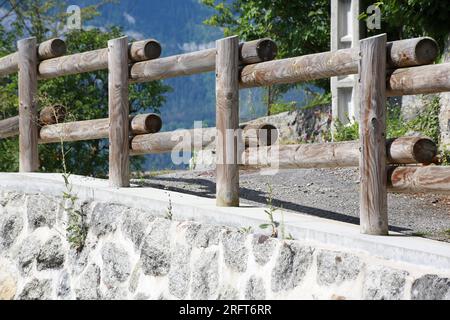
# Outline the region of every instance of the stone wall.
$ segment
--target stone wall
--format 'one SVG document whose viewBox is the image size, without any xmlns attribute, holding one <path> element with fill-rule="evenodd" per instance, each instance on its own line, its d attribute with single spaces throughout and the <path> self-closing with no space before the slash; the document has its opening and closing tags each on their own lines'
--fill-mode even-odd
<svg viewBox="0 0 450 320">
<path fill-rule="evenodd" d="M 44 195 L 0 192 L 0 299 L 450 299 L 450 272 L 443 274 L 432 269 L 373 257 L 364 252 L 351 252 L 338 247 L 313 242 L 281 240 L 242 232 L 234 228 L 189 221 L 173 221 L 164 217 L 168 212 L 144 211 L 115 204 L 90 201 L 81 203 L 79 208 L 86 216 L 88 231 L 84 247 L 78 251 L 72 248 L 66 238 L 67 214 L 61 205 L 61 199 Z"/>
</svg>

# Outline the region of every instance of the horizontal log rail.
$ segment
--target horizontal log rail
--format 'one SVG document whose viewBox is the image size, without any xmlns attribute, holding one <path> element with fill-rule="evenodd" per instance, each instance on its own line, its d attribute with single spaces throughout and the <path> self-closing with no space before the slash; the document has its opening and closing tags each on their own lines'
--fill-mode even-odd
<svg viewBox="0 0 450 320">
<path fill-rule="evenodd" d="M 62 56 L 66 53 L 66 45 L 63 39 L 56 38 L 45 41 L 38 45 L 37 49 L 38 57 L 41 60 L 49 59 Z M 0 58 L 0 76 L 6 76 L 10 74 L 18 72 L 18 52 L 16 52 Z"/>
<path fill-rule="evenodd" d="M 66 110 L 64 106 L 58 105 L 54 105 L 56 106 L 46 107 L 42 109 L 39 115 L 38 124 L 39 126 L 56 124 L 64 121 L 65 115 Z M 0 120 L 0 139 L 8 138 L 19 135 L 19 116 L 15 116 L 4 120 Z"/>
<path fill-rule="evenodd" d="M 51 79 L 56 77 L 103 70 L 108 68 L 108 47 L 96 50 L 64 56 L 46 60 L 40 63 L 38 68 L 39 72 L 39 79 Z M 128 50 L 129 54 L 129 60 L 133 62 L 160 58 L 161 50 L 161 45 L 155 39 L 149 39 L 131 43 Z"/>
<path fill-rule="evenodd" d="M 359 158 L 360 154 L 358 141 L 350 141 L 348 142 L 322 143 L 287 145 L 280 145 L 256 148 L 250 148 L 246 150 L 242 157 L 242 164 L 246 166 L 255 167 L 264 167 L 273 166 L 280 169 L 311 168 L 323 168 L 356 167 L 359 165 Z M 389 140 L 386 144 L 386 151 L 388 155 L 388 162 L 391 164 L 415 164 L 419 163 L 430 164 L 433 160 L 437 153 L 437 145 L 431 140 L 424 137 L 400 137 L 398 138 Z"/>
<path fill-rule="evenodd" d="M 109 128 L 110 122 L 108 118 L 103 119 L 89 120 L 55 124 L 44 126 L 40 129 L 39 136 L 39 144 L 57 143 L 62 141 L 67 142 L 101 139 L 105 139 L 109 137 Z M 156 114 L 151 113 L 149 114 L 142 114 L 134 116 L 130 116 L 130 130 L 133 135 L 155 133 L 161 129 L 162 123 L 160 116 Z"/>
<path fill-rule="evenodd" d="M 388 190 L 392 192 L 405 193 L 421 193 L 444 194 L 450 194 L 450 167 L 446 166 L 427 166 L 423 167 L 419 166 L 413 167 L 392 166 L 388 168 Z"/>
<path fill-rule="evenodd" d="M 241 72 L 241 87 L 245 88 L 271 85 L 279 83 L 293 83 L 358 73 L 359 48 L 352 48 L 297 57 L 263 62 L 244 66 Z M 131 82 L 141 82 L 159 80 L 179 76 L 214 71 L 215 65 L 215 48 L 200 51 L 133 64 L 130 74 Z M 437 44 L 433 39 L 425 37 L 388 42 L 389 68 L 395 68 L 418 65 L 434 61 L 438 55 Z"/>
<path fill-rule="evenodd" d="M 130 81 L 135 83 L 151 81 L 195 74 L 214 71 L 216 62 L 216 48 L 212 48 L 199 51 L 161 58 L 155 60 L 136 63 L 131 67 L 130 74 Z M 240 44 L 239 51 L 240 64 L 245 65 L 271 60 L 277 55 L 277 46 L 272 40 L 266 38 L 242 43 Z"/>
<path fill-rule="evenodd" d="M 176 148 L 180 148 L 184 150 L 198 151 L 205 147 L 214 147 L 216 140 L 216 127 L 208 128 L 170 131 L 166 132 L 160 132 L 156 134 L 147 134 L 135 136 L 131 141 L 131 155 L 170 153 Z M 245 125 L 242 131 L 242 147 L 264 145 L 268 145 L 275 144 L 278 140 L 277 129 L 272 125 L 264 124 L 255 128 L 245 130 Z M 269 130 L 264 133 L 268 136 L 263 138 L 260 129 Z"/>
</svg>

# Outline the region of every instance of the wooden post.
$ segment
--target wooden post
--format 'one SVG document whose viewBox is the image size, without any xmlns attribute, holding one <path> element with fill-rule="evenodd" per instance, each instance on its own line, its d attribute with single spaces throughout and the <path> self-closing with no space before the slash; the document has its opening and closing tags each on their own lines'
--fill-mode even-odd
<svg viewBox="0 0 450 320">
<path fill-rule="evenodd" d="M 360 144 L 361 148 L 360 161 L 360 224 L 362 233 L 374 235 L 388 235 L 387 199 L 386 150 L 386 112 L 385 108 L 386 94 L 386 33 L 369 38 L 360 41 L 360 45 L 359 86 L 361 102 L 360 131 Z"/>
<path fill-rule="evenodd" d="M 235 137 L 235 132 L 239 127 L 239 77 L 238 73 L 239 61 L 239 41 L 237 35 L 216 41 L 216 108 L 217 144 L 216 187 L 216 202 L 217 206 L 239 206 L 239 175 L 237 141 Z"/>
<path fill-rule="evenodd" d="M 38 60 L 36 46 L 37 45 L 36 38 L 32 37 L 18 41 L 18 63 L 19 71 L 18 75 L 19 113 L 19 168 L 20 172 L 32 172 L 37 171 L 39 166 L 38 151 L 38 130 L 37 107 L 37 62 Z"/>
<path fill-rule="evenodd" d="M 109 119 L 110 123 L 109 128 L 109 177 L 110 185 L 114 187 L 129 187 L 129 112 L 128 89 L 128 37 L 123 37 L 108 41 L 109 95 Z"/>
</svg>

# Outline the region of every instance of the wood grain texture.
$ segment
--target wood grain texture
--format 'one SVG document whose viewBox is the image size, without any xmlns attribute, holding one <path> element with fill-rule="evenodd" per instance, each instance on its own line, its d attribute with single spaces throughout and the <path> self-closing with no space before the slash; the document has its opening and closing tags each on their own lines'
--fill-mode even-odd
<svg viewBox="0 0 450 320">
<path fill-rule="evenodd" d="M 215 70 L 216 56 L 216 48 L 212 48 L 194 52 L 171 56 L 149 61 L 135 63 L 131 68 L 131 82 L 144 82 L 183 76 L 191 75 L 199 73 L 210 72 Z M 267 52 L 268 46 L 272 48 L 277 46 L 270 39 L 260 39 L 242 43 L 239 48 L 241 59 L 239 63 L 242 64 L 253 63 L 268 60 L 271 54 Z M 257 48 L 259 45 L 260 49 Z M 272 50 L 272 55 L 274 55 Z"/>
<path fill-rule="evenodd" d="M 374 235 L 388 235 L 387 197 L 386 154 L 386 112 L 385 108 L 386 96 L 386 85 L 385 81 L 386 69 L 386 33 L 369 38 L 360 41 L 360 53 L 361 57 L 359 70 L 360 110 L 360 144 L 361 148 L 360 163 L 360 224 L 362 233 Z"/>
<path fill-rule="evenodd" d="M 37 171 L 39 167 L 38 148 L 38 129 L 37 106 L 37 62 L 38 60 L 36 48 L 36 37 L 20 40 L 17 42 L 19 56 L 18 61 L 19 70 L 18 81 L 19 107 L 19 168 L 20 172 L 33 172 Z"/>
<path fill-rule="evenodd" d="M 243 88 L 266 86 L 276 84 L 294 83 L 347 75 L 358 73 L 359 53 L 359 49 L 354 48 L 314 54 L 266 62 L 246 66 L 242 69 L 240 83 Z M 433 39 L 425 37 L 408 39 L 388 43 L 387 51 L 389 68 L 397 68 L 430 63 L 436 59 L 439 51 L 433 50 L 435 43 Z"/>
<path fill-rule="evenodd" d="M 216 57 L 216 119 L 217 135 L 216 154 L 217 158 L 216 165 L 216 202 L 217 206 L 239 206 L 239 177 L 238 154 L 237 141 L 235 138 L 235 132 L 239 127 L 239 80 L 238 76 L 239 60 L 239 41 L 237 35 L 216 41 L 217 56 Z"/>
<path fill-rule="evenodd" d="M 181 130 L 162 132 L 151 134 L 138 135 L 133 138 L 131 142 L 131 154 L 134 155 L 151 154 L 170 153 L 176 148 L 186 150 L 198 150 L 207 146 L 215 142 L 216 136 L 216 128 L 203 128 L 200 130 L 195 129 L 185 130 Z"/>
<path fill-rule="evenodd" d="M 271 85 L 275 84 L 292 83 L 308 81 L 342 75 L 353 74 L 358 73 L 358 52 L 353 49 L 343 49 L 337 51 L 320 53 L 285 59 L 266 62 L 245 66 L 242 70 L 240 76 L 240 81 L 241 87 L 245 88 Z"/>
<path fill-rule="evenodd" d="M 41 128 L 39 136 L 39 143 L 43 144 L 50 143 L 56 143 L 61 141 L 61 139 L 66 142 L 81 141 L 100 139 L 105 139 L 109 138 L 109 118 L 89 120 L 55 124 L 51 125 L 46 125 Z M 158 115 L 152 114 L 141 114 L 141 115 L 129 117 L 130 126 L 130 130 L 133 135 L 139 135 L 157 132 L 156 129 L 160 128 L 158 119 L 160 119 Z"/>
<path fill-rule="evenodd" d="M 404 167 L 395 167 L 393 166 L 388 168 L 388 187 L 390 191 L 395 192 L 405 193 L 414 192 L 412 193 L 450 194 L 450 167 L 446 166 Z"/>
<path fill-rule="evenodd" d="M 387 96 L 398 96 L 420 94 L 426 94 L 450 91 L 450 63 L 443 63 L 441 64 L 429 65 L 398 69 L 392 72 L 389 72 L 387 78 Z"/>
<path fill-rule="evenodd" d="M 40 60 L 44 60 L 52 58 L 59 57 L 65 54 L 67 49 L 64 40 L 58 38 L 54 38 L 43 42 L 39 44 L 38 49 L 38 57 Z"/>
<path fill-rule="evenodd" d="M 0 76 L 5 76 L 18 72 L 18 58 L 19 56 L 17 52 L 16 53 L 12 53 L 3 57 L 0 58 Z"/>
<path fill-rule="evenodd" d="M 388 162 L 398 164 L 410 164 L 414 163 L 431 164 L 438 152 L 438 147 L 432 140 L 426 137 L 407 136 L 393 139 L 389 139 L 386 143 L 386 149 Z"/>
<path fill-rule="evenodd" d="M 165 153 L 170 153 L 176 146 L 184 150 L 199 151 L 200 149 L 205 147 L 214 148 L 216 143 L 216 135 L 217 131 L 215 127 L 207 128 L 184 130 L 180 130 L 164 132 L 160 132 L 152 134 L 148 134 L 136 135 L 131 142 L 131 151 L 132 155 L 152 154 Z M 246 136 L 247 132 L 243 131 L 243 139 L 250 139 L 253 137 Z"/>
<path fill-rule="evenodd" d="M 0 139 L 8 138 L 11 137 L 19 135 L 19 116 L 14 116 L 16 117 L 12 117 L 2 120 L 0 120 Z"/>
<path fill-rule="evenodd" d="M 129 59 L 135 62 L 149 60 L 159 58 L 161 54 L 162 50 L 160 43 L 154 39 L 143 40 L 134 42 L 129 45 Z"/>
<path fill-rule="evenodd" d="M 109 109 L 109 177 L 110 185 L 114 187 L 129 187 L 130 183 L 129 154 L 129 101 L 128 97 L 129 93 L 128 88 L 128 37 L 124 37 L 108 41 L 108 63 L 109 75 L 108 79 Z"/>
<path fill-rule="evenodd" d="M 269 38 L 261 38 L 263 39 L 252 40 L 254 41 L 245 42 L 240 44 L 240 54 L 239 58 L 241 64 L 251 64 L 260 62 L 273 60 L 276 57 L 278 50 L 277 46 L 275 42 Z"/>
<path fill-rule="evenodd" d="M 131 123 L 132 133 L 135 135 L 152 133 L 156 133 L 160 131 L 162 127 L 162 120 L 159 115 L 154 113 L 148 114 L 140 114 L 132 117 Z"/>
<path fill-rule="evenodd" d="M 63 40 L 58 38 L 54 38 L 43 42 L 37 46 L 38 59 L 43 60 L 51 58 L 58 57 L 66 53 L 66 46 Z M 19 54 L 16 52 L 0 58 L 0 76 L 6 76 L 10 74 L 18 72 L 18 60 Z"/>
<path fill-rule="evenodd" d="M 437 42 L 433 39 L 429 37 L 418 37 L 420 38 L 406 39 L 387 43 L 387 66 L 391 68 L 399 68 L 430 64 L 434 62 L 439 55 L 439 48 Z"/>
<path fill-rule="evenodd" d="M 252 167 L 261 167 L 276 166 L 281 169 L 331 168 L 348 167 L 358 167 L 360 158 L 360 141 L 350 141 L 348 142 L 322 143 L 287 145 L 278 145 L 270 147 L 249 148 L 245 151 L 241 164 Z M 437 154 L 437 145 L 429 139 L 424 137 L 400 137 L 386 142 L 386 151 L 389 156 L 388 163 L 393 164 L 407 164 L 430 163 Z"/>
<path fill-rule="evenodd" d="M 74 54 L 42 61 L 39 65 L 39 79 L 49 79 L 64 76 L 100 70 L 108 68 L 108 49 L 105 48 L 87 52 Z"/>
</svg>

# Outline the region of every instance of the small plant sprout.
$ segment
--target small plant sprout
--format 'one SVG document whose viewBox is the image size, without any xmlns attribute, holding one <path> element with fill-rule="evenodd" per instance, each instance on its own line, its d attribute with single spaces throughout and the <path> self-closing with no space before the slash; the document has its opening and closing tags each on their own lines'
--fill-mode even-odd
<svg viewBox="0 0 450 320">
<path fill-rule="evenodd" d="M 172 203 L 170 195 L 170 193 L 166 193 L 168 194 L 168 199 L 169 203 L 167 208 L 166 211 L 166 219 L 171 220 L 173 219 L 173 214 L 172 209 L 173 211 Z"/>
<path fill-rule="evenodd" d="M 265 211 L 270 222 L 266 224 L 262 224 L 259 226 L 262 230 L 263 229 L 271 228 L 271 237 L 276 238 L 278 238 L 278 230 L 279 222 L 275 221 L 274 218 L 274 213 L 278 210 L 273 204 L 273 190 L 271 185 L 267 183 L 268 189 L 268 198 L 266 199 L 268 207 Z"/>
<path fill-rule="evenodd" d="M 247 226 L 249 227 L 241 227 L 239 230 L 239 232 L 244 234 L 248 234 L 252 233 L 253 229 L 251 226 Z"/>
</svg>

